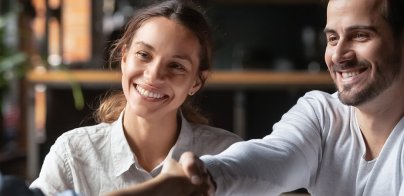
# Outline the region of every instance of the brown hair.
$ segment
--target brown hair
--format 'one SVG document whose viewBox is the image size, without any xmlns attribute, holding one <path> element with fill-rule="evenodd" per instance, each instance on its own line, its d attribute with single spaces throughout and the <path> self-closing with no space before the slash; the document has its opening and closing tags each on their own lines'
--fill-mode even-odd
<svg viewBox="0 0 404 196">
<path fill-rule="evenodd" d="M 396 38 L 400 38 L 403 39 L 404 27 L 404 1 L 402 0 L 386 0 L 387 5 L 386 10 L 382 13 L 390 25 Z"/>
<path fill-rule="evenodd" d="M 404 32 L 404 1 L 402 0 L 385 0 L 384 4 L 385 5 L 381 7 L 381 13 L 382 15 L 390 25 L 390 27 L 391 27 L 395 37 L 401 40 Z M 330 3 L 331 0 L 326 1 Z"/>
<path fill-rule="evenodd" d="M 212 38 L 210 28 L 200 8 L 188 1 L 171 0 L 155 4 L 139 10 L 136 13 L 128 22 L 125 26 L 123 36 L 113 44 L 109 58 L 110 66 L 121 61 L 123 48 L 130 46 L 137 30 L 150 18 L 162 16 L 178 22 L 193 32 L 199 40 L 201 48 L 198 75 L 203 87 L 207 78 L 203 75 L 203 71 L 208 71 L 211 69 L 212 53 Z M 105 122 L 109 123 L 114 121 L 118 118 L 120 113 L 124 108 L 127 103 L 122 91 L 118 92 L 115 92 L 105 98 L 101 101 L 100 106 L 94 114 L 96 122 Z M 208 123 L 208 119 L 200 113 L 198 108 L 193 102 L 194 96 L 189 96 L 182 105 L 180 109 L 187 120 L 194 123 L 206 124 Z"/>
</svg>

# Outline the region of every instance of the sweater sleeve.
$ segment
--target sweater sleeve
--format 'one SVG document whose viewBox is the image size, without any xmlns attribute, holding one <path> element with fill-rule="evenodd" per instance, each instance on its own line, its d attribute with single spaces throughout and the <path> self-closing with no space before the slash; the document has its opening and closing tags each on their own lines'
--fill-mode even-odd
<svg viewBox="0 0 404 196">
<path fill-rule="evenodd" d="M 320 160 L 321 150 L 321 124 L 317 114 L 321 114 L 321 105 L 314 95 L 307 94 L 299 99 L 297 104 L 284 114 L 281 120 L 273 126 L 273 132 L 262 139 L 257 139 L 236 143 L 220 154 L 215 156 L 203 156 L 202 158 L 213 177 L 217 185 L 217 195 L 278 195 L 285 192 L 309 186 L 314 177 Z"/>
</svg>

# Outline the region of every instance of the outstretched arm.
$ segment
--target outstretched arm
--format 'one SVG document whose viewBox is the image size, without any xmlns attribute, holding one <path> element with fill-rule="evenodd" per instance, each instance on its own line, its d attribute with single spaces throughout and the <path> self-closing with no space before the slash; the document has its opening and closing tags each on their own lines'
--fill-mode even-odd
<svg viewBox="0 0 404 196">
<path fill-rule="evenodd" d="M 191 153 L 187 153 L 187 156 L 182 157 L 179 163 L 174 160 L 168 160 L 164 165 L 161 174 L 153 179 L 140 184 L 137 184 L 127 188 L 116 191 L 111 192 L 106 195 L 108 196 L 125 196 L 127 195 L 144 196 L 177 195 L 181 196 L 198 195 L 208 195 L 209 186 L 207 183 L 207 175 L 204 169 L 202 162 L 195 156 Z M 187 168 L 190 170 L 183 170 L 183 166 Z M 197 171 L 196 168 L 201 168 L 201 171 Z M 201 162 L 197 162 L 198 159 Z M 193 171 L 191 175 L 191 171 Z"/>
</svg>

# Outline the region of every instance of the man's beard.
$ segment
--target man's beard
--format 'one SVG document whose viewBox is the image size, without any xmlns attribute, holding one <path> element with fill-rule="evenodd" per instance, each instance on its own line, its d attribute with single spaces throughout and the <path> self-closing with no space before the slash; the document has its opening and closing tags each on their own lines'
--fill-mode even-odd
<svg viewBox="0 0 404 196">
<path fill-rule="evenodd" d="M 394 59 L 394 62 L 390 62 L 389 66 L 381 68 L 390 70 L 384 70 L 384 73 L 379 66 L 375 66 L 375 71 L 374 78 L 369 78 L 371 81 L 367 83 L 365 87 L 359 91 L 355 92 L 351 92 L 353 85 L 346 85 L 339 89 L 338 96 L 341 102 L 347 105 L 358 106 L 370 101 L 382 93 L 397 79 L 400 72 L 401 66 L 398 59 Z M 358 64 L 362 63 L 369 64 L 366 62 L 361 62 Z"/>
</svg>

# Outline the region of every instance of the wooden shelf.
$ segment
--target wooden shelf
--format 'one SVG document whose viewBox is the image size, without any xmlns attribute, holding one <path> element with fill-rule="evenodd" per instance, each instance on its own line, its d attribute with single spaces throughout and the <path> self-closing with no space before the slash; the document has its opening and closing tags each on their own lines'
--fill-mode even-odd
<svg viewBox="0 0 404 196">
<path fill-rule="evenodd" d="M 59 71 L 58 70 L 52 71 L 37 71 L 33 70 L 28 72 L 26 76 L 27 81 L 31 83 L 55 84 L 68 84 L 72 82 L 75 82 L 87 84 L 116 84 L 120 83 L 121 77 L 121 73 L 117 71 L 112 71 L 90 70 L 81 70 Z"/>
<path fill-rule="evenodd" d="M 332 86 L 333 82 L 328 72 L 313 73 L 303 72 L 284 72 L 262 71 L 213 71 L 213 72 L 207 81 L 207 86 L 213 88 L 242 88 L 265 87 L 287 86 L 291 87 L 312 86 Z M 118 71 L 84 70 L 73 70 L 71 71 L 30 71 L 26 76 L 27 82 L 35 84 L 63 84 L 67 85 L 72 82 L 77 82 L 82 84 L 105 85 L 103 84 L 114 85 L 121 85 L 121 73 Z"/>
<path fill-rule="evenodd" d="M 214 4 L 233 5 L 238 5 L 236 4 L 242 5 L 261 4 L 285 4 L 292 5 L 311 4 L 325 4 L 325 2 L 320 0 L 214 0 L 210 3 Z"/>
</svg>

